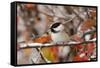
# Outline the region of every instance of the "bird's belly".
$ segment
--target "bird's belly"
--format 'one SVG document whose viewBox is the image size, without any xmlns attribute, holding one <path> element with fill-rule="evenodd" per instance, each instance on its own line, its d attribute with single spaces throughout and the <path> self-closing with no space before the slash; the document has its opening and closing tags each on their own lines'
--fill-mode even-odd
<svg viewBox="0 0 100 68">
<path fill-rule="evenodd" d="M 51 34 L 52 41 L 55 43 L 64 42 L 66 42 L 70 39 L 68 35 L 67 34 L 62 32 L 63 33 Z M 64 61 L 66 56 L 67 57 L 70 51 L 70 46 L 66 46 L 68 45 L 64 46 L 59 46 L 58 49 L 58 54 L 59 58 L 65 58 L 63 59 Z"/>
<path fill-rule="evenodd" d="M 61 42 L 65 42 L 69 40 L 69 36 L 65 33 L 60 33 L 56 34 L 52 34 L 52 37 L 51 37 L 53 41 L 53 42 L 57 43 Z"/>
</svg>

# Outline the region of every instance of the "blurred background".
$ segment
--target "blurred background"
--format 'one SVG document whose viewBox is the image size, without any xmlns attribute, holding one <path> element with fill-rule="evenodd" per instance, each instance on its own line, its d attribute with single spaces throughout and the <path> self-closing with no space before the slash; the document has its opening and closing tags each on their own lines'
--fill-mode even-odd
<svg viewBox="0 0 100 68">
<path fill-rule="evenodd" d="M 21 45 L 24 45 L 30 42 L 33 43 L 39 43 L 37 42 L 43 43 L 42 41 L 44 37 L 45 35 L 47 36 L 50 31 L 49 32 L 50 25 L 56 22 L 62 22 L 60 23 L 64 24 L 66 33 L 68 33 L 68 34 L 72 39 L 73 40 L 80 42 L 82 41 L 80 40 L 87 41 L 88 41 L 94 38 L 96 38 L 96 7 L 89 7 L 71 6 L 67 6 L 51 5 L 47 5 L 33 4 L 29 4 L 17 3 L 17 44 L 18 42 L 17 49 L 18 47 L 17 60 L 18 60 L 17 63 L 20 64 L 31 64 L 48 63 L 66 62 L 79 61 L 87 61 L 96 60 L 96 43 L 94 42 L 85 44 L 81 44 L 76 46 L 71 46 L 71 51 L 68 57 L 66 55 L 63 60 L 66 60 L 64 61 L 58 57 L 57 48 L 58 47 L 43 47 L 39 49 L 40 48 L 33 48 L 19 49 Z M 39 40 L 34 41 L 34 39 L 36 39 L 39 38 Z M 79 56 L 83 55 L 82 56 L 82 57 Z M 47 41 L 49 42 L 48 39 Z M 42 39 L 40 39 L 41 37 Z M 46 38 L 47 40 L 47 37 Z M 87 46 L 84 46 L 85 45 Z"/>
</svg>

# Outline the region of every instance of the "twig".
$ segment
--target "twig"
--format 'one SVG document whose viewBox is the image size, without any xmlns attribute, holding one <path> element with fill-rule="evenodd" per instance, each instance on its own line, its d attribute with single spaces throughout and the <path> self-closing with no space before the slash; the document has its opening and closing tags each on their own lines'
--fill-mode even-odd
<svg viewBox="0 0 100 68">
<path fill-rule="evenodd" d="M 57 17 L 57 18 L 65 20 L 66 24 L 67 23 L 73 20 L 76 16 L 74 16 L 70 19 L 66 21 L 66 18 L 62 17 L 59 17 L 55 15 L 51 15 L 41 11 L 38 11 L 41 13 L 48 16 L 53 17 Z M 70 17 L 72 16 L 68 15 L 66 15 Z"/>
<path fill-rule="evenodd" d="M 43 56 L 43 52 L 42 54 L 41 48 L 36 48 L 39 53 L 40 54 L 42 59 L 43 59 L 45 63 L 48 63 L 47 59 Z"/>
<path fill-rule="evenodd" d="M 77 10 L 72 7 L 69 9 L 73 10 L 71 11 L 82 20 L 84 21 L 84 18 L 82 18 Z"/>
</svg>

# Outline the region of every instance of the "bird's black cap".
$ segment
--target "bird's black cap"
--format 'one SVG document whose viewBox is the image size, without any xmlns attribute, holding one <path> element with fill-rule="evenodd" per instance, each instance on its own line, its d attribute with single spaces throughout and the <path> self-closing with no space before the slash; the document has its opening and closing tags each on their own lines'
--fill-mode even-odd
<svg viewBox="0 0 100 68">
<path fill-rule="evenodd" d="M 52 28 L 56 28 L 62 23 L 58 22 L 53 24 L 52 25 L 50 29 L 51 29 L 51 32 L 56 33 L 58 33 L 58 31 L 56 31 Z"/>
<path fill-rule="evenodd" d="M 59 22 L 52 24 L 51 28 L 55 28 L 59 26 L 61 23 Z"/>
</svg>

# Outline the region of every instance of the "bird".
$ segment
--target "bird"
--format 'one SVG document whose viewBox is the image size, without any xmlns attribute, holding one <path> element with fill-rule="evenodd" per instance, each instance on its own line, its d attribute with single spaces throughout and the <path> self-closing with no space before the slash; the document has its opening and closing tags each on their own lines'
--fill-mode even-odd
<svg viewBox="0 0 100 68">
<path fill-rule="evenodd" d="M 50 31 L 51 38 L 54 43 L 61 43 L 69 41 L 70 39 L 69 35 L 68 35 L 66 31 L 65 33 L 65 28 L 63 24 L 60 22 L 55 22 L 57 23 L 53 23 L 50 27 L 50 29 L 51 33 Z M 68 45 L 64 46 L 58 46 L 58 54 L 60 61 L 64 62 L 68 59 L 68 55 L 70 51 L 71 47 L 70 49 L 70 46 L 66 46 Z"/>
</svg>

